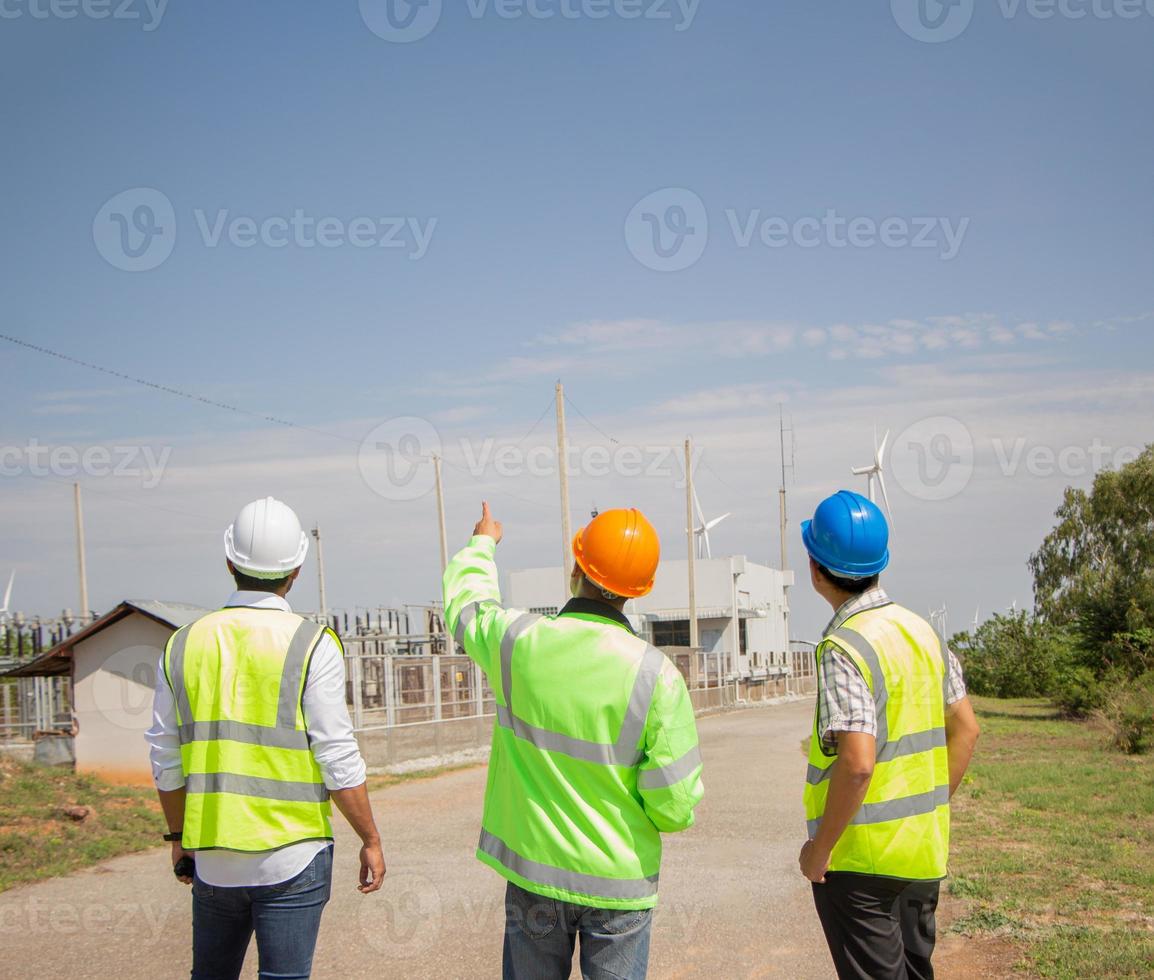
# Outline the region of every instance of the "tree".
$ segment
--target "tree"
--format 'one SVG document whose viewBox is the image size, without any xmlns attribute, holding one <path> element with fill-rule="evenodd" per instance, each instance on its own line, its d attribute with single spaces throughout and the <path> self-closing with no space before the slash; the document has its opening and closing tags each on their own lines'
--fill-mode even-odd
<svg viewBox="0 0 1154 980">
<path fill-rule="evenodd" d="M 1104 659 L 1110 650 L 1119 648 L 1118 639 L 1123 633 L 1139 636 L 1154 627 L 1154 446 L 1148 446 L 1137 459 L 1116 471 L 1098 473 L 1090 492 L 1068 488 L 1056 515 L 1058 522 L 1029 562 L 1034 578 L 1035 602 L 1038 615 L 1055 627 L 1072 630 L 1077 636 L 1079 649 L 1087 666 L 1105 670 L 1109 665 Z"/>
</svg>

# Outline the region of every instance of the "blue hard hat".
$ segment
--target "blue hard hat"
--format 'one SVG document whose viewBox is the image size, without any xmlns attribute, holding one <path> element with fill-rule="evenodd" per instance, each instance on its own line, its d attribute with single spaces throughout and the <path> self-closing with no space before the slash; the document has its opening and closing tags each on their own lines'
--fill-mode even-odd
<svg viewBox="0 0 1154 980">
<path fill-rule="evenodd" d="M 820 503 L 812 519 L 802 522 L 802 538 L 807 551 L 813 559 L 836 575 L 847 578 L 863 578 L 875 575 L 885 569 L 889 561 L 889 528 L 883 513 L 874 503 L 858 493 L 842 490 Z"/>
</svg>

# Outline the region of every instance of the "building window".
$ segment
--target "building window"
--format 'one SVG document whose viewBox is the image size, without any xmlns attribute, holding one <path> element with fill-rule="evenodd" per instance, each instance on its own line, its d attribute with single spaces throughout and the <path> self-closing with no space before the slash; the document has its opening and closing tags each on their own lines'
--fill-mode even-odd
<svg viewBox="0 0 1154 980">
<path fill-rule="evenodd" d="M 689 621 L 688 620 L 664 621 L 654 622 L 652 625 L 653 645 L 659 647 L 688 647 L 690 643 Z"/>
</svg>

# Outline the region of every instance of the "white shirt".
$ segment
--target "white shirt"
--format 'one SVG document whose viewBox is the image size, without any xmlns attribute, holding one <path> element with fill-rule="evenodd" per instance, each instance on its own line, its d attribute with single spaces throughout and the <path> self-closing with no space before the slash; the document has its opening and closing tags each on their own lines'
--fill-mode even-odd
<svg viewBox="0 0 1154 980">
<path fill-rule="evenodd" d="M 329 790 L 353 788 L 366 782 L 366 767 L 357 743 L 345 700 L 345 671 L 342 657 L 331 637 L 326 634 L 319 642 L 309 664 L 302 704 L 311 750 Z M 220 887 L 254 887 L 280 883 L 297 876 L 331 841 L 305 841 L 267 852 L 248 853 L 220 850 L 196 852 L 197 876 L 207 884 Z M 173 693 L 166 679 L 162 659 L 155 690 L 152 728 L 146 734 L 156 788 L 170 792 L 185 785 Z M 225 606 L 273 609 L 292 612 L 287 600 L 268 592 L 239 591 L 231 595 Z"/>
</svg>

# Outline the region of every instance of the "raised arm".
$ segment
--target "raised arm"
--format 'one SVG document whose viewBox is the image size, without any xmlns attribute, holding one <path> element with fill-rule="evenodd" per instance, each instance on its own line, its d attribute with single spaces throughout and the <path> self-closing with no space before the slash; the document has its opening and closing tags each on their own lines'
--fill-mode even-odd
<svg viewBox="0 0 1154 980">
<path fill-rule="evenodd" d="M 469 543 L 450 560 L 443 577 L 444 602 L 447 625 L 456 642 L 464 648 L 466 654 L 490 676 L 499 662 L 500 643 L 506 629 L 517 614 L 502 607 L 495 550 L 503 535 L 502 524 L 493 519 L 486 501 Z"/>
</svg>

